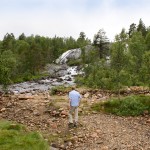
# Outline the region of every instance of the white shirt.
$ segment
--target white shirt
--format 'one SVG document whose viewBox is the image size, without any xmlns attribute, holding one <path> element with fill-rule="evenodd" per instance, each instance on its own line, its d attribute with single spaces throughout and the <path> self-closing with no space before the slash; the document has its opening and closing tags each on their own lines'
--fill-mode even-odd
<svg viewBox="0 0 150 150">
<path fill-rule="evenodd" d="M 70 105 L 73 106 L 79 106 L 80 98 L 81 100 L 81 95 L 79 94 L 80 93 L 74 90 L 73 90 L 70 92 L 69 93 Z"/>
</svg>

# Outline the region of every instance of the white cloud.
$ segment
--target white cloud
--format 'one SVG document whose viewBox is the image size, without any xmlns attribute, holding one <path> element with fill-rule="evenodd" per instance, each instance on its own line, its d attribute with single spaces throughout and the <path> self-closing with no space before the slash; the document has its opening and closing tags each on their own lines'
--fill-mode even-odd
<svg viewBox="0 0 150 150">
<path fill-rule="evenodd" d="M 6 33 L 14 33 L 16 37 L 23 32 L 27 35 L 35 34 L 39 34 L 39 35 L 52 37 L 55 35 L 63 37 L 67 37 L 71 36 L 77 38 L 81 31 L 85 32 L 88 38 L 93 39 L 94 34 L 98 32 L 98 30 L 102 28 L 106 31 L 106 35 L 112 40 L 116 34 L 120 32 L 123 27 L 128 30 L 130 24 L 134 23 L 138 24 L 139 19 L 142 18 L 143 22 L 148 26 L 150 25 L 149 15 L 150 11 L 148 7 L 150 3 L 148 0 L 143 0 L 143 3 L 140 5 L 133 4 L 126 6 L 123 0 L 119 5 L 117 2 L 119 0 L 103 0 L 99 1 L 97 0 L 92 4 L 90 0 L 33 0 L 29 1 L 25 0 L 20 1 L 16 0 L 10 0 L 14 4 L 9 3 L 9 7 L 5 4 L 9 2 L 6 0 L 4 4 L 0 6 L 0 17 L 1 21 L 0 28 L 0 38 L 1 40 Z"/>
</svg>

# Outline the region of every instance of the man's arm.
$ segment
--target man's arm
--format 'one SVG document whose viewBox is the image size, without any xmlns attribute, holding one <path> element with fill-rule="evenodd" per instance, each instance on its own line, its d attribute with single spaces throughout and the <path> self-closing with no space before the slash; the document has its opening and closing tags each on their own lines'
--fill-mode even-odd
<svg viewBox="0 0 150 150">
<path fill-rule="evenodd" d="M 80 107 L 81 98 L 82 98 L 79 92 L 79 105 Z"/>
</svg>

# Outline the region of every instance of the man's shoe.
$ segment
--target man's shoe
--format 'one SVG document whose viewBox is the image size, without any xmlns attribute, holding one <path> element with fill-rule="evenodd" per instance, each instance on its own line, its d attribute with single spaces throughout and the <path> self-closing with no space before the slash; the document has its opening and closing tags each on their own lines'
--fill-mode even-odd
<svg viewBox="0 0 150 150">
<path fill-rule="evenodd" d="M 69 123 L 68 126 L 70 128 L 72 128 L 74 126 L 73 123 Z"/>
<path fill-rule="evenodd" d="M 74 125 L 74 127 L 77 127 L 77 122 L 75 122 Z"/>
</svg>

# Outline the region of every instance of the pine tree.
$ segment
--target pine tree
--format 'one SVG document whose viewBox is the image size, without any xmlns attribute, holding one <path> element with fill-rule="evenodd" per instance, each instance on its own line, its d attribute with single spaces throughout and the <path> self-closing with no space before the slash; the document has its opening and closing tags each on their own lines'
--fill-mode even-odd
<svg viewBox="0 0 150 150">
<path fill-rule="evenodd" d="M 126 69 L 128 65 L 128 54 L 127 56 L 128 49 L 126 45 L 127 43 L 127 34 L 126 34 L 124 29 L 123 28 L 120 34 L 116 36 L 115 41 L 112 45 L 111 48 L 111 56 L 110 60 L 112 75 L 112 83 L 109 83 L 114 85 L 114 88 L 116 88 L 118 92 L 119 97 L 120 95 L 120 90 L 124 84 L 125 82 L 126 80 L 127 82 L 128 75 L 126 71 Z"/>
<path fill-rule="evenodd" d="M 106 57 L 109 53 L 109 41 L 104 30 L 102 29 L 100 29 L 97 34 L 94 35 L 93 44 L 95 46 L 98 48 L 99 54 L 100 59 L 105 58 L 106 58 Z"/>
<path fill-rule="evenodd" d="M 133 22 L 130 26 L 128 34 L 129 34 L 129 38 L 131 38 L 133 33 L 137 31 L 136 24 L 134 23 Z"/>
<path fill-rule="evenodd" d="M 147 31 L 145 25 L 142 20 L 141 18 L 139 21 L 139 23 L 137 27 L 137 31 L 143 33 L 141 34 L 145 37 L 147 33 Z"/>
</svg>

